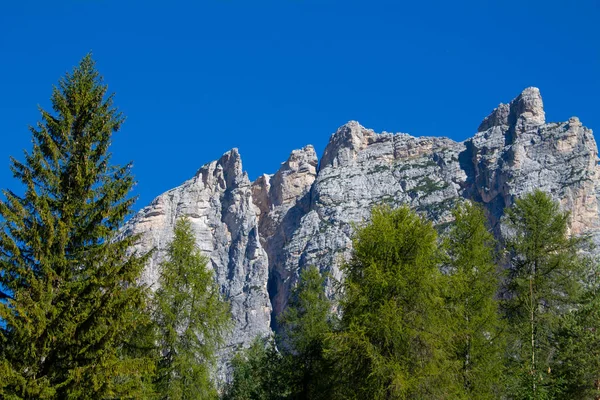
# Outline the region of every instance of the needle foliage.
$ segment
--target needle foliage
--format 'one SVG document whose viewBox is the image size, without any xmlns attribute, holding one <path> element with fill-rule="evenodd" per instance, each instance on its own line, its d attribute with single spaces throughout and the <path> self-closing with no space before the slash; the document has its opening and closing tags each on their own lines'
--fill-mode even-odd
<svg viewBox="0 0 600 400">
<path fill-rule="evenodd" d="M 51 94 L 52 111 L 40 109 L 42 122 L 31 128 L 32 146 L 22 161 L 11 159 L 13 175 L 24 189 L 24 194 L 4 189 L 5 200 L 0 201 L 0 320 L 0 372 L 0 397 L 8 399 L 75 399 L 143 396 L 153 367 L 152 359 L 128 350 L 130 333 L 148 323 L 145 288 L 136 284 L 147 255 L 130 254 L 129 249 L 137 241 L 137 236 L 119 237 L 118 230 L 130 213 L 134 200 L 128 196 L 134 183 L 129 166 L 111 165 L 109 149 L 112 135 L 121 127 L 124 117 L 113 105 L 113 98 L 96 69 L 92 57 L 88 54 L 73 71 L 62 78 Z"/>
<path fill-rule="evenodd" d="M 213 378 L 216 356 L 230 322 L 229 305 L 222 299 L 212 271 L 207 266 L 208 259 L 198 250 L 191 222 L 185 218 L 177 221 L 174 232 L 174 238 L 168 247 L 165 261 L 161 264 L 160 287 L 155 294 L 154 300 L 155 306 L 154 320 L 157 328 L 157 338 L 160 356 L 157 366 L 156 391 L 161 399 L 181 400 L 186 399 L 213 399 L 218 397 Z"/>
</svg>

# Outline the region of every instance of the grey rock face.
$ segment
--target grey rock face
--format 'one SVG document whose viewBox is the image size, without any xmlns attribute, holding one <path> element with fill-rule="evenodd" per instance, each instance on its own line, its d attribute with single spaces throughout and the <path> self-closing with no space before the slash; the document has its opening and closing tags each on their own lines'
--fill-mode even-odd
<svg viewBox="0 0 600 400">
<path fill-rule="evenodd" d="M 271 308 L 267 290 L 268 270 L 268 257 L 259 240 L 257 212 L 252 201 L 251 185 L 247 175 L 243 170 L 237 149 L 233 149 L 218 160 L 203 166 L 192 179 L 158 197 L 129 221 L 124 230 L 125 234 L 142 233 L 142 238 L 136 249 L 144 253 L 153 248 L 157 249 L 142 276 L 143 281 L 155 288 L 159 277 L 159 266 L 165 255 L 165 250 L 172 239 L 175 221 L 185 215 L 190 219 L 201 251 L 210 259 L 210 265 L 215 272 L 216 279 L 225 298 L 230 302 L 234 325 L 223 351 L 223 360 L 229 360 L 235 350 L 250 343 L 257 335 L 265 336 L 270 334 Z M 219 374 L 222 378 L 225 373 L 225 364 L 221 362 Z"/>
<path fill-rule="evenodd" d="M 357 223 L 367 219 L 374 204 L 386 203 L 395 206 L 406 203 L 426 213 L 440 224 L 449 220 L 449 211 L 459 196 L 460 188 L 465 176 L 460 169 L 458 156 L 465 146 L 445 138 L 415 138 L 406 134 L 376 133 L 352 121 L 338 129 L 333 135 L 323 155 L 316 179 L 311 188 L 310 207 L 306 208 L 298 226 L 294 227 L 279 246 L 275 247 L 278 252 L 270 261 L 272 280 L 270 290 L 274 314 L 278 315 L 285 307 L 290 291 L 297 279 L 300 269 L 314 264 L 324 271 L 329 271 L 336 280 L 341 278 L 339 266 L 351 250 L 352 223 Z M 333 288 L 329 286 L 328 293 L 332 294 Z"/>
<path fill-rule="evenodd" d="M 283 270 L 280 266 L 285 264 L 286 254 L 285 247 L 299 227 L 303 217 L 310 210 L 310 191 L 316 176 L 318 161 L 314 148 L 310 145 L 302 149 L 293 151 L 288 159 L 267 183 L 264 177 L 259 178 L 253 185 L 253 190 L 257 195 L 254 199 L 256 207 L 262 210 L 260 219 L 259 232 L 261 243 L 268 253 L 270 271 L 269 288 L 271 293 L 278 291 L 282 281 L 288 279 L 285 274 L 281 274 Z M 272 321 L 276 325 L 276 317 Z"/>
<path fill-rule="evenodd" d="M 567 122 L 545 124 L 543 105 L 538 88 L 528 88 L 507 106 L 502 105 L 486 118 L 473 138 L 465 142 L 466 147 L 464 168 L 468 176 L 465 197 L 484 203 L 488 209 L 492 225 L 497 226 L 504 209 L 513 203 L 514 199 L 537 188 L 552 194 L 566 209 L 571 211 L 571 231 L 575 234 L 587 233 L 594 234 L 599 228 L 598 205 L 599 166 L 597 146 L 591 130 L 584 127 L 575 116 Z M 498 117 L 506 109 L 510 109 L 509 118 Z"/>
<path fill-rule="evenodd" d="M 501 103 L 490 115 L 483 120 L 478 129 L 479 133 L 495 126 L 511 126 L 516 125 L 520 121 L 526 121 L 532 124 L 543 125 L 545 122 L 545 113 L 543 107 L 543 103 L 539 89 L 534 87 L 531 87 L 526 89 L 515 99 L 508 104 Z"/>
<path fill-rule="evenodd" d="M 200 169 L 194 178 L 157 198 L 128 223 L 125 230 L 144 234 L 138 249 L 158 248 L 143 277 L 147 283 L 156 283 L 159 262 L 171 237 L 175 219 L 188 214 L 195 226 L 199 248 L 209 257 L 224 295 L 231 301 L 235 328 L 228 342 L 228 350 L 247 345 L 257 335 L 267 335 L 277 327 L 276 318 L 285 309 L 290 292 L 303 268 L 314 264 L 337 279 L 343 279 L 340 266 L 351 252 L 353 227 L 368 219 L 372 206 L 384 203 L 393 206 L 407 204 L 426 215 L 442 228 L 451 221 L 450 210 L 459 199 L 467 198 L 484 204 L 497 235 L 501 235 L 500 220 L 506 207 L 512 204 L 515 198 L 538 188 L 548 191 L 571 213 L 571 233 L 576 234 L 586 233 L 600 238 L 599 202 L 600 186 L 597 147 L 591 130 L 585 128 L 575 116 L 565 123 L 546 123 L 542 99 L 537 88 L 528 88 L 508 104 L 501 104 L 485 118 L 472 138 L 460 143 L 441 137 L 415 137 L 402 133 L 376 133 L 353 121 L 342 126 L 332 135 L 319 164 L 313 146 L 294 151 L 274 175 L 263 175 L 251 184 L 243 170 L 236 149 Z M 330 283 L 326 290 L 333 296 L 333 288 Z M 226 351 L 222 364 L 226 364 L 228 356 Z"/>
</svg>

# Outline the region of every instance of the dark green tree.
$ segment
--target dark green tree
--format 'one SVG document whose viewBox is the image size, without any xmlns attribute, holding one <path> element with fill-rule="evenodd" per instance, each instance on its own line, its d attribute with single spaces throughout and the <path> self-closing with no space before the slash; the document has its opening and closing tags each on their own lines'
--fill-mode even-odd
<svg viewBox="0 0 600 400">
<path fill-rule="evenodd" d="M 118 230 L 130 213 L 134 199 L 127 197 L 134 183 L 129 166 L 111 165 L 109 149 L 112 134 L 118 131 L 124 119 L 113 105 L 113 99 L 95 68 L 93 59 L 88 54 L 73 71 L 60 80 L 50 96 L 54 113 L 41 109 L 42 122 L 31 128 L 33 149 L 25 153 L 23 162 L 11 158 L 14 177 L 24 185 L 24 196 L 9 190 L 4 191 L 5 200 L 0 201 L 0 320 L 1 369 L 0 397 L 11 399 L 144 397 L 146 380 L 154 364 L 144 353 L 133 356 L 125 349 L 130 333 L 147 324 L 149 318 L 144 314 L 146 289 L 136 284 L 146 258 L 128 252 L 138 237 L 118 237 Z"/>
<path fill-rule="evenodd" d="M 233 375 L 231 382 L 226 387 L 222 399 L 227 400 L 279 400 L 289 398 L 290 394 L 289 365 L 286 365 L 286 361 L 277 349 L 274 339 L 257 338 L 249 348 L 237 354 L 232 361 Z"/>
<path fill-rule="evenodd" d="M 356 231 L 352 257 L 344 267 L 345 279 L 343 286 L 341 331 L 332 335 L 326 352 L 336 366 L 336 397 L 350 399 L 425 399 L 452 398 L 456 391 L 449 377 L 444 344 L 446 317 L 440 287 L 439 252 L 436 232 L 432 224 L 405 207 L 393 210 L 385 207 L 373 209 L 370 223 Z"/>
<path fill-rule="evenodd" d="M 557 382 L 560 388 L 558 397 L 564 399 L 595 400 L 600 399 L 600 269 L 594 261 L 590 269 L 579 307 L 566 314 L 561 322 L 561 326 L 558 332 L 558 348 L 553 365 L 554 372 L 559 378 Z"/>
<path fill-rule="evenodd" d="M 166 260 L 161 264 L 160 287 L 155 294 L 155 321 L 158 331 L 158 342 L 161 355 L 157 367 L 156 391 L 162 399 L 206 399 L 217 398 L 217 392 L 211 375 L 214 371 L 217 350 L 223 342 L 224 335 L 230 323 L 229 305 L 222 299 L 212 271 L 207 266 L 208 259 L 198 250 L 190 221 L 184 218 L 177 221 L 174 232 L 174 238 L 167 250 Z"/>
<path fill-rule="evenodd" d="M 286 309 L 280 318 L 282 349 L 283 356 L 286 360 L 287 375 L 291 394 L 289 398 L 298 399 L 329 399 L 329 392 L 330 365 L 324 356 L 325 340 L 332 331 L 332 318 L 331 311 L 332 305 L 325 293 L 325 276 L 322 276 L 317 267 L 309 267 L 301 272 L 298 283 L 293 291 Z"/>
<path fill-rule="evenodd" d="M 585 243 L 585 239 L 568 236 L 568 213 L 560 211 L 558 203 L 553 201 L 549 195 L 538 190 L 516 201 L 513 207 L 507 209 L 505 224 L 508 234 L 506 246 L 509 258 L 509 266 L 505 289 L 508 297 L 504 304 L 509 330 L 509 349 L 513 398 L 536 399 L 554 398 L 559 392 L 561 378 L 553 368 L 557 347 L 557 333 L 566 314 L 578 307 L 586 263 L 579 251 Z"/>
<path fill-rule="evenodd" d="M 502 338 L 502 325 L 499 314 L 499 304 L 495 297 L 499 287 L 498 273 L 494 255 L 495 241 L 493 236 L 486 227 L 486 218 L 482 208 L 470 202 L 459 203 L 453 212 L 454 222 L 444 239 L 447 272 L 446 301 L 451 317 L 449 321 L 450 332 L 449 339 L 450 360 L 455 362 L 454 370 L 461 389 L 459 398 L 470 399 L 501 399 L 503 373 L 502 360 L 504 345 Z"/>
<path fill-rule="evenodd" d="M 233 361 L 233 380 L 226 388 L 224 399 L 231 400 L 258 399 L 270 400 L 281 399 L 329 399 L 330 373 L 328 361 L 324 358 L 324 347 L 326 338 L 332 331 L 331 303 L 325 294 L 325 279 L 316 267 L 309 267 L 301 272 L 298 283 L 292 292 L 287 308 L 279 319 L 281 334 L 278 339 L 280 343 L 279 349 L 273 340 L 257 338 L 250 348 L 236 355 Z"/>
</svg>

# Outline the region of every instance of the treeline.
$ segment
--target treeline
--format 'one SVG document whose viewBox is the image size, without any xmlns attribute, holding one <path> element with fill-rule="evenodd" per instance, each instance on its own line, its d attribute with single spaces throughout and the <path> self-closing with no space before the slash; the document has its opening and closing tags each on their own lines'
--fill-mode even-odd
<svg viewBox="0 0 600 400">
<path fill-rule="evenodd" d="M 374 209 L 369 223 L 359 228 L 354 238 L 352 258 L 343 266 L 345 278 L 339 289 L 339 311 L 332 314 L 333 305 L 324 294 L 324 278 L 315 267 L 304 270 L 281 321 L 281 335 L 276 342 L 258 342 L 234 361 L 234 380 L 227 388 L 224 399 L 599 399 L 600 357 L 600 307 L 597 294 L 599 286 L 597 265 L 582 251 L 590 249 L 586 239 L 568 236 L 568 217 L 547 194 L 537 191 L 516 201 L 514 206 L 506 210 L 506 242 L 499 245 L 488 231 L 483 208 L 468 202 L 460 203 L 454 211 L 454 221 L 449 230 L 439 237 L 433 224 L 406 207 L 395 209 L 383 207 Z"/>
<path fill-rule="evenodd" d="M 132 211 L 130 166 L 116 166 L 110 163 L 109 142 L 123 121 L 89 55 L 69 74 L 65 76 L 51 94 L 53 113 L 41 109 L 42 122 L 31 128 L 33 146 L 22 162 L 12 158 L 12 172 L 23 185 L 23 195 L 5 189 L 0 211 L 0 399 L 228 399 L 600 399 L 600 317 L 598 265 L 590 255 L 590 241 L 568 234 L 568 215 L 546 194 L 536 191 L 517 200 L 502 220 L 505 240 L 498 244 L 487 228 L 483 209 L 466 201 L 454 209 L 454 222 L 440 235 L 431 222 L 407 208 L 374 208 L 369 222 L 357 227 L 350 260 L 342 266 L 345 279 L 337 283 L 314 267 L 303 270 L 279 323 L 280 331 L 275 338 L 260 338 L 234 357 L 230 382 L 217 389 L 215 371 L 217 354 L 231 325 L 228 305 L 222 299 L 206 260 L 198 251 L 190 222 L 179 220 L 163 263 L 157 291 L 139 284 L 140 274 L 150 255 L 134 252 L 137 236 L 124 236 L 118 231 Z M 326 281 L 338 291 L 335 303 L 325 295 Z"/>
</svg>

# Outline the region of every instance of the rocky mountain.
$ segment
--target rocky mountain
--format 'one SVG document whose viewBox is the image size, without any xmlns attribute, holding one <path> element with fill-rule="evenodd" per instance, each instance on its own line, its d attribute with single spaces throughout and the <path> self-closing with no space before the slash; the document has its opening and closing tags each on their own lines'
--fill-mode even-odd
<svg viewBox="0 0 600 400">
<path fill-rule="evenodd" d="M 451 221 L 450 210 L 459 199 L 468 198 L 483 204 L 496 234 L 501 236 L 500 221 L 504 208 L 512 204 L 515 198 L 536 188 L 550 192 L 571 214 L 571 231 L 575 234 L 586 233 L 600 238 L 599 200 L 600 182 L 597 147 L 591 130 L 584 127 L 575 116 L 562 123 L 546 123 L 541 95 L 537 88 L 528 88 L 508 104 L 501 104 L 485 118 L 472 138 L 460 143 L 444 137 L 414 137 L 404 133 L 377 133 L 352 121 L 340 127 L 332 136 L 320 160 L 311 145 L 294 151 L 274 175 L 263 175 L 252 183 L 243 169 L 239 153 L 234 149 L 201 168 L 192 179 L 158 197 L 129 221 L 124 229 L 124 233 L 143 233 L 138 249 L 143 251 L 158 248 L 143 275 L 144 282 L 155 285 L 165 248 L 171 239 L 175 220 L 185 215 L 191 219 L 200 249 L 207 255 L 223 293 L 231 303 L 235 326 L 228 340 L 223 359 L 227 360 L 234 350 L 249 343 L 256 335 L 269 335 L 276 327 L 276 318 L 283 310 L 300 271 L 307 266 L 315 265 L 341 279 L 339 266 L 350 253 L 353 224 L 366 220 L 373 205 L 383 203 L 394 205 L 407 204 L 431 218 L 441 228 Z"/>
</svg>

